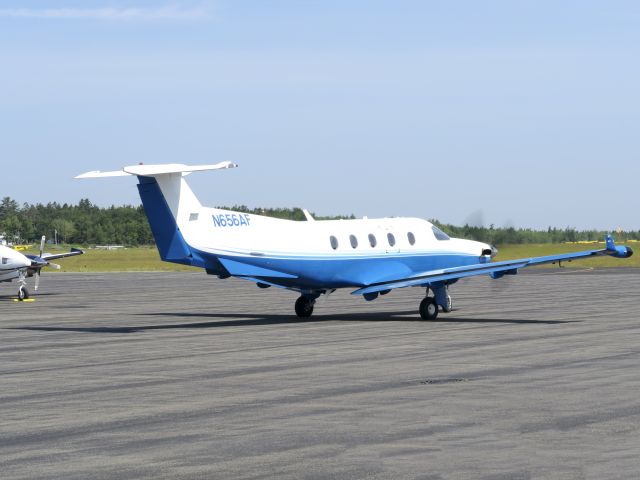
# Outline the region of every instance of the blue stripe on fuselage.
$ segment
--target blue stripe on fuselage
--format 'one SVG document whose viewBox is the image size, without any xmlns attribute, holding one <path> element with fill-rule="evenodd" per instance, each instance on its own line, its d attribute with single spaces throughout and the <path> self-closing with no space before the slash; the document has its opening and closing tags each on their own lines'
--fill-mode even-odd
<svg viewBox="0 0 640 480">
<path fill-rule="evenodd" d="M 351 258 L 347 259 L 324 257 L 326 258 L 285 258 L 221 255 L 219 257 L 243 263 L 267 270 L 272 270 L 297 276 L 299 278 L 291 279 L 274 277 L 269 279 L 280 285 L 305 289 L 325 289 L 364 286 L 410 276 L 427 271 L 475 264 L 479 261 L 477 256 L 469 255 L 435 254 L 399 255 L 390 253 L 385 257 Z M 212 254 L 200 251 L 198 255 L 205 259 L 216 256 Z"/>
</svg>

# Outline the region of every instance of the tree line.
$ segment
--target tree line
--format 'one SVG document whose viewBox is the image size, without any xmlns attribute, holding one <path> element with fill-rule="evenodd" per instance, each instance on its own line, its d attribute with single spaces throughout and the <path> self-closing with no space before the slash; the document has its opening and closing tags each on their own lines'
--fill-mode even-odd
<svg viewBox="0 0 640 480">
<path fill-rule="evenodd" d="M 155 244 L 142 206 L 121 206 L 99 207 L 91 203 L 90 199 L 82 199 L 75 205 L 53 202 L 45 204 L 19 204 L 9 197 L 4 197 L 0 203 L 0 234 L 13 243 L 36 243 L 43 234 L 49 239 L 64 243 L 82 245 L 99 245 L 112 244 L 132 246 Z M 435 224 L 451 236 L 478 240 L 494 244 L 551 243 L 601 240 L 607 232 L 595 230 L 578 230 L 569 227 L 562 229 L 550 227 L 546 230 L 539 230 L 508 227 L 506 228 L 450 225 L 431 220 Z M 229 208 L 218 207 L 247 213 L 301 221 L 306 219 L 301 208 L 250 208 L 244 205 L 235 205 Z M 621 233 L 621 240 L 640 239 L 640 230 Z M 314 217 L 319 220 L 336 219 L 354 219 L 354 215 L 342 216 Z"/>
</svg>

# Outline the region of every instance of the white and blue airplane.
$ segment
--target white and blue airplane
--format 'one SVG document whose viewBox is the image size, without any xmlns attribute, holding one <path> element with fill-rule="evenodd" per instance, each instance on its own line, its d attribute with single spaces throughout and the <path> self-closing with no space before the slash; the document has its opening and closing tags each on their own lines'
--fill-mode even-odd
<svg viewBox="0 0 640 480">
<path fill-rule="evenodd" d="M 28 254 L 24 254 L 7 246 L 0 245 L 0 282 L 10 282 L 18 278 L 18 300 L 22 301 L 29 298 L 30 294 L 27 288 L 26 278 L 36 276 L 34 288 L 37 292 L 39 286 L 40 276 L 42 268 L 47 267 L 61 269 L 60 265 L 51 262 L 51 260 L 83 254 L 84 252 L 79 249 L 72 248 L 70 252 L 57 254 L 43 253 L 45 241 L 45 236 L 42 235 L 39 255 Z"/>
<path fill-rule="evenodd" d="M 202 268 L 209 274 L 224 278 L 232 276 L 252 281 L 262 288 L 274 286 L 291 290 L 301 294 L 295 303 L 295 312 L 300 318 L 311 317 L 316 299 L 340 288 L 356 288 L 352 293 L 370 301 L 395 289 L 412 286 L 426 288 L 426 297 L 420 302 L 419 313 L 423 319 L 435 320 L 440 309 L 444 312 L 451 311 L 452 303 L 448 288 L 459 279 L 479 275 L 489 275 L 495 279 L 517 273 L 519 269 L 530 266 L 604 255 L 627 259 L 634 252 L 628 247 L 615 245 L 611 236 L 607 236 L 605 249 L 496 262 L 492 261 L 498 251 L 492 246 L 482 242 L 451 238 L 430 222 L 416 218 L 392 218 L 316 221 L 305 211 L 307 221 L 292 221 L 202 206 L 183 177 L 193 172 L 237 167 L 229 161 L 216 164 L 191 166 L 181 164 L 137 165 L 110 172 L 93 171 L 79 175 L 75 178 L 111 177 L 132 175 L 137 176 L 139 193 L 162 260 Z"/>
</svg>

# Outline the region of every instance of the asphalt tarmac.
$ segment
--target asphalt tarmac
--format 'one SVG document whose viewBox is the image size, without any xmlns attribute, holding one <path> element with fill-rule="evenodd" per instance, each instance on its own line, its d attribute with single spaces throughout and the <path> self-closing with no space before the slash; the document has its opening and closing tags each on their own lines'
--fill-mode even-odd
<svg viewBox="0 0 640 480">
<path fill-rule="evenodd" d="M 30 303 L 12 302 L 17 284 L 0 284 L 0 479 L 264 478 L 442 479 L 637 479 L 640 469 L 640 272 L 634 270 L 578 271 L 556 269 L 493 280 L 486 277 L 463 280 L 451 288 L 455 310 L 433 322 L 420 321 L 416 311 L 424 291 L 415 288 L 398 290 L 371 303 L 342 291 L 318 302 L 311 321 L 299 321 L 293 314 L 294 293 L 273 288 L 262 290 L 242 280 L 219 280 L 200 273 L 43 274 L 40 294 Z"/>
</svg>

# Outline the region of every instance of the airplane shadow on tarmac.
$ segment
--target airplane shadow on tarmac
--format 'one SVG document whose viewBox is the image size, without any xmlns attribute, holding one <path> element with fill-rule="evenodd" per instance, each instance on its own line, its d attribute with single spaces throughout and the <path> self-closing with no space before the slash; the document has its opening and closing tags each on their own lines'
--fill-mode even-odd
<svg viewBox="0 0 640 480">
<path fill-rule="evenodd" d="M 113 334 L 132 333 L 157 330 L 192 329 L 268 326 L 286 324 L 309 324 L 332 321 L 355 322 L 382 322 L 389 321 L 431 324 L 512 324 L 549 325 L 581 322 L 577 320 L 570 321 L 554 320 L 482 319 L 474 318 L 459 318 L 443 315 L 434 321 L 427 321 L 421 320 L 414 310 L 401 312 L 359 313 L 332 315 L 318 315 L 308 319 L 302 319 L 292 316 L 226 313 L 198 313 L 188 312 L 172 313 L 168 312 L 136 314 L 140 316 L 204 319 L 227 319 L 201 322 L 112 327 L 85 327 L 27 326 L 9 328 L 16 330 L 94 333 L 109 333 Z M 408 318 L 404 315 L 416 315 Z"/>
</svg>

